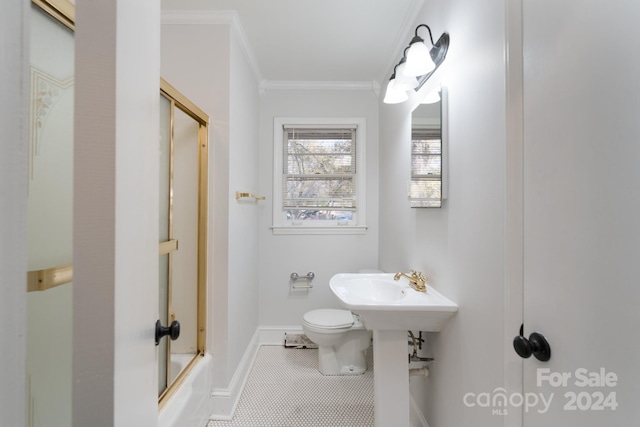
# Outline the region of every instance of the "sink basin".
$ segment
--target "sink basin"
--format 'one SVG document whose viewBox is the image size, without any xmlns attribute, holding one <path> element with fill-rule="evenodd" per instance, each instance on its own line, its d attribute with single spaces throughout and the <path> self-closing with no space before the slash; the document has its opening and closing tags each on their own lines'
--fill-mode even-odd
<svg viewBox="0 0 640 427">
<path fill-rule="evenodd" d="M 351 304 L 358 305 L 389 303 L 402 299 L 405 295 L 405 288 L 387 280 L 370 276 L 378 276 L 367 274 L 358 274 L 346 281 L 338 281 L 338 284 L 332 288 L 333 292 L 342 300 L 348 300 Z"/>
<path fill-rule="evenodd" d="M 335 275 L 330 279 L 330 288 L 344 307 L 359 315 L 366 328 L 370 330 L 414 330 L 436 332 L 440 331 L 446 320 L 452 316 L 459 307 L 427 284 L 427 293 L 419 292 L 410 287 L 408 280 L 404 277 L 397 281 L 393 279 L 394 274 L 350 274 L 344 273 Z"/>
</svg>

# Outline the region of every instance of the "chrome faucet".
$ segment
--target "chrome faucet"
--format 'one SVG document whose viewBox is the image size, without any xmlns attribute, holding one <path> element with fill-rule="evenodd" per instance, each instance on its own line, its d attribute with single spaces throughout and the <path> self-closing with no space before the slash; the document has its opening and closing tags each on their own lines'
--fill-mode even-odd
<svg viewBox="0 0 640 427">
<path fill-rule="evenodd" d="M 417 272 L 411 269 L 410 275 L 404 274 L 406 273 L 399 272 L 394 275 L 394 280 L 398 280 L 403 276 L 407 278 L 411 287 L 419 292 L 426 292 L 426 287 L 425 282 L 426 284 L 427 279 L 421 272 Z"/>
</svg>

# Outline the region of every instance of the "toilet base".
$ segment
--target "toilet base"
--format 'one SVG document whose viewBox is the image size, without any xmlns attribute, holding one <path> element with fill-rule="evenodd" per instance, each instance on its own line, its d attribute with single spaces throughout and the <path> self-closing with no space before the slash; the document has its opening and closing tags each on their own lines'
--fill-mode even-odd
<svg viewBox="0 0 640 427">
<path fill-rule="evenodd" d="M 318 369 L 321 374 L 328 376 L 335 375 L 361 375 L 367 370 L 365 353 L 363 350 L 360 357 L 356 357 L 349 363 L 345 365 L 339 364 L 338 363 L 335 357 L 335 353 L 332 348 L 327 349 L 323 349 L 319 346 L 318 351 L 319 362 Z"/>
<path fill-rule="evenodd" d="M 351 331 L 350 334 L 354 334 L 361 335 L 354 339 L 344 342 L 337 346 L 327 346 L 319 345 L 318 350 L 318 369 L 324 375 L 362 375 L 367 369 L 366 353 L 368 349 L 371 335 L 370 331 L 363 330 L 361 331 Z"/>
<path fill-rule="evenodd" d="M 302 327 L 307 337 L 318 345 L 318 370 L 324 375 L 358 375 L 363 373 L 367 370 L 366 351 L 371 345 L 372 332 L 367 330 L 357 316 L 347 310 L 321 309 L 306 313 L 302 322 Z"/>
</svg>

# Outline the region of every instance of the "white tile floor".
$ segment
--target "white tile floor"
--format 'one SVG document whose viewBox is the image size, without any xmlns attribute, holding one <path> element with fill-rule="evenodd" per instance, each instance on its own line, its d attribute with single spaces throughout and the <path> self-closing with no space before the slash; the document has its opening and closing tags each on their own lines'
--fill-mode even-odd
<svg viewBox="0 0 640 427">
<path fill-rule="evenodd" d="M 372 427 L 374 424 L 372 359 L 370 355 L 368 362 L 368 369 L 363 375 L 349 376 L 323 376 L 318 370 L 317 350 L 288 348 L 281 346 L 261 346 L 236 409 L 233 420 L 229 421 L 210 421 L 207 427 Z"/>
</svg>

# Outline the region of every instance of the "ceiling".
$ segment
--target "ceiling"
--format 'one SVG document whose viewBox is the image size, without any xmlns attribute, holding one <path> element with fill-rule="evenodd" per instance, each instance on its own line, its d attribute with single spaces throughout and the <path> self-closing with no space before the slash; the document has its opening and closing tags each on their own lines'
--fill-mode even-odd
<svg viewBox="0 0 640 427">
<path fill-rule="evenodd" d="M 381 82 L 388 79 L 404 48 L 408 43 L 412 35 L 411 25 L 425 0 L 161 0 L 162 11 L 181 11 L 185 12 L 206 11 L 210 13 L 217 11 L 236 11 L 260 79 L 275 82 Z"/>
</svg>

